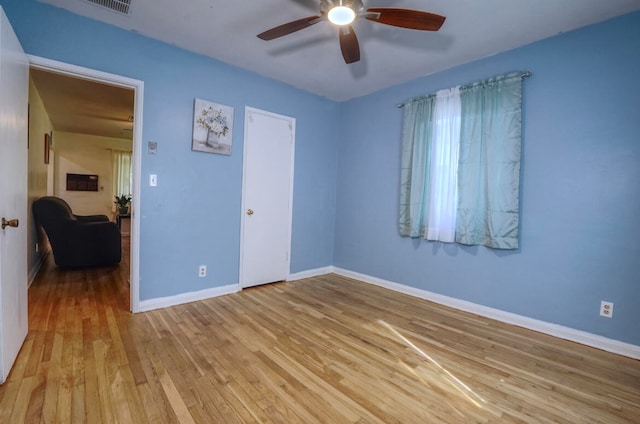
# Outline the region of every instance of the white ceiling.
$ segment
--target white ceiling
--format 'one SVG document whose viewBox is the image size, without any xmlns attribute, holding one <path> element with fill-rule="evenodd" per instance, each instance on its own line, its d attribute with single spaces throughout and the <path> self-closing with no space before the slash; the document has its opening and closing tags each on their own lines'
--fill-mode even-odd
<svg viewBox="0 0 640 424">
<path fill-rule="evenodd" d="M 421 10 L 443 15 L 448 18 L 439 32 L 427 32 L 402 29 L 360 19 L 353 24 L 361 46 L 361 61 L 350 65 L 344 63 L 339 47 L 337 29 L 327 22 L 321 22 L 311 27 L 272 41 L 259 40 L 255 35 L 275 26 L 294 20 L 318 14 L 320 0 L 226 0 L 131 0 L 131 14 L 125 16 L 81 0 L 39 0 L 76 13 L 154 38 L 290 84 L 307 91 L 338 101 L 342 101 L 374 92 L 381 89 L 587 25 L 640 9 L 640 0 L 396 0 L 365 0 L 365 7 L 391 7 Z"/>
<path fill-rule="evenodd" d="M 131 90 L 36 69 L 31 69 L 30 74 L 55 130 L 60 131 L 132 140 L 134 97 L 134 92 Z"/>
</svg>

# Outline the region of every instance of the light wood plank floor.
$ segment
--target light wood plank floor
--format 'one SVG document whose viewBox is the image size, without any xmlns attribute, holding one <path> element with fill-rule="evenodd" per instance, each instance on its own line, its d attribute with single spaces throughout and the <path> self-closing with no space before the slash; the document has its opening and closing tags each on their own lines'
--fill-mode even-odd
<svg viewBox="0 0 640 424">
<path fill-rule="evenodd" d="M 47 271 L 38 277 L 30 290 L 30 332 L 8 381 L 0 387 L 0 423 L 110 422 L 131 423 L 488 423 L 640 423 L 640 362 L 453 310 L 334 275 L 252 288 L 236 294 L 137 315 L 129 314 L 126 274 L 121 267 L 61 272 L 47 262 Z"/>
</svg>

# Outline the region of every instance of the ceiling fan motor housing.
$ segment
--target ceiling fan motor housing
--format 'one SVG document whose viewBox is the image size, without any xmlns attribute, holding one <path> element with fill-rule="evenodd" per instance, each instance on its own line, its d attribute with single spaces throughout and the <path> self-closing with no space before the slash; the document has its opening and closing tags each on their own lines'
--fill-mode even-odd
<svg viewBox="0 0 640 424">
<path fill-rule="evenodd" d="M 320 10 L 322 15 L 327 16 L 328 12 L 335 7 L 340 6 L 347 7 L 353 10 L 357 16 L 364 12 L 364 5 L 362 0 L 321 0 Z"/>
</svg>

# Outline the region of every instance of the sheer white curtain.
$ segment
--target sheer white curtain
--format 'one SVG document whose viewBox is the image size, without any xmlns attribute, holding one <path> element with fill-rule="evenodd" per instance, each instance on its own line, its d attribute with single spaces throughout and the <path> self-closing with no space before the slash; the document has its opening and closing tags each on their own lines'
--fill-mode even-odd
<svg viewBox="0 0 640 424">
<path fill-rule="evenodd" d="M 429 193 L 429 199 L 428 224 L 424 235 L 425 239 L 446 242 L 455 242 L 457 204 L 457 183 L 459 148 L 460 140 L 461 112 L 460 87 L 437 91 L 433 119 L 430 157 L 431 161 L 430 178 L 431 189 Z"/>
<path fill-rule="evenodd" d="M 130 151 L 112 150 L 113 181 L 113 196 L 130 195 L 132 191 L 132 181 L 131 164 L 132 154 Z M 115 203 L 113 209 L 115 212 Z"/>
</svg>

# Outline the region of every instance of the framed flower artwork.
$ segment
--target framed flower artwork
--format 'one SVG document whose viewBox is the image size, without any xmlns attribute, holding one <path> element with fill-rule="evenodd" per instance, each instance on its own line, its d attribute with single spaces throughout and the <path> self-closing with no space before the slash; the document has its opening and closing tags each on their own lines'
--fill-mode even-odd
<svg viewBox="0 0 640 424">
<path fill-rule="evenodd" d="M 192 144 L 192 150 L 197 151 L 227 155 L 231 155 L 232 151 L 232 138 L 233 116 L 234 111 L 232 107 L 214 103 L 199 99 L 195 99 L 194 104 L 194 114 Z"/>
</svg>

